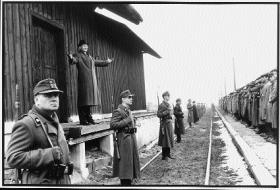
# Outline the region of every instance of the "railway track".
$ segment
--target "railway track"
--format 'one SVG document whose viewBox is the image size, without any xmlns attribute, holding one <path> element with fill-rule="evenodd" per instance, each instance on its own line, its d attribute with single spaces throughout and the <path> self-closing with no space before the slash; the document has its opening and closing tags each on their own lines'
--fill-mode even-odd
<svg viewBox="0 0 280 190">
<path fill-rule="evenodd" d="M 213 144 L 213 139 L 217 138 L 214 136 L 213 131 L 213 122 L 218 121 L 222 122 L 222 120 L 213 107 L 210 118 L 206 118 L 210 120 L 210 125 L 207 127 L 209 128 L 208 135 L 209 136 L 205 137 L 205 142 L 207 141 L 208 142 L 208 146 L 207 150 L 204 151 L 207 152 L 207 156 L 202 162 L 206 163 L 206 169 L 204 169 L 204 174 L 199 175 L 204 177 L 204 179 L 201 179 L 199 185 L 206 185 L 204 186 L 213 185 L 224 185 L 222 184 L 214 184 L 217 182 L 212 178 L 216 178 L 217 172 L 218 170 L 216 164 L 213 166 L 211 165 L 214 159 L 212 154 Z M 161 151 L 156 154 L 142 167 L 141 168 L 141 172 L 144 172 L 151 165 L 156 162 L 152 162 L 161 154 Z M 249 180 L 244 178 L 248 183 L 248 185 L 256 185 L 256 183 L 254 183 L 255 179 Z M 230 174 L 234 174 L 233 176 L 234 176 L 238 175 L 234 173 L 234 170 L 229 170 L 224 173 L 228 172 Z M 228 133 L 228 131 L 224 129 L 222 133 Z M 253 178 L 253 176 L 250 176 L 248 171 L 248 179 L 249 178 Z M 230 178 L 232 176 L 222 176 L 226 178 Z M 227 181 L 231 181 L 231 179 L 227 179 L 229 180 L 224 180 Z M 217 134 L 217 131 L 214 131 L 215 134 Z M 245 167 L 243 171 L 247 170 Z M 241 161 L 242 160 L 244 159 L 240 157 Z M 215 124 L 215 130 L 217 126 Z M 221 127 L 225 128 L 225 125 Z M 210 140 L 206 140 L 207 137 Z M 156 161 L 160 162 L 160 159 Z M 231 148 L 235 146 L 234 144 Z M 195 171 L 195 168 L 192 169 Z M 183 184 L 186 185 L 190 185 L 188 184 Z M 234 143 L 232 142 L 231 142 L 229 143 Z M 216 152 L 216 150 L 213 151 Z"/>
<path fill-rule="evenodd" d="M 211 158 L 212 136 L 212 117 L 211 119 L 210 131 L 209 138 L 209 146 L 207 160 L 207 164 L 205 178 L 205 183 L 203 184 L 208 185 L 209 185 L 210 171 L 210 167 L 211 161 L 210 163 Z M 148 162 L 143 165 L 140 169 L 141 172 L 145 170 L 145 168 L 147 168 L 160 154 L 161 156 L 162 151 L 160 151 L 154 155 Z M 176 136 L 174 136 L 174 141 L 176 140 Z M 187 126 L 186 129 L 188 128 Z"/>
</svg>

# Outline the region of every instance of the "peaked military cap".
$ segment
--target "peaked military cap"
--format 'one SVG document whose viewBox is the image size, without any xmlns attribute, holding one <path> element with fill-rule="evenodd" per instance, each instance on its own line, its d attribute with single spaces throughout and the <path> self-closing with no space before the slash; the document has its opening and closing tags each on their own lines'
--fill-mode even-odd
<svg viewBox="0 0 280 190">
<path fill-rule="evenodd" d="M 162 97 L 166 96 L 170 96 L 170 93 L 167 91 L 165 91 L 162 95 Z"/>
<path fill-rule="evenodd" d="M 80 40 L 78 44 L 78 48 L 79 47 L 83 45 L 86 44 L 88 45 L 88 43 L 84 40 Z"/>
<path fill-rule="evenodd" d="M 42 80 L 37 83 L 33 90 L 33 95 L 48 93 L 55 92 L 59 93 L 63 93 L 63 91 L 59 90 L 54 79 L 48 78 L 43 80 Z"/>
<path fill-rule="evenodd" d="M 122 92 L 121 91 L 120 98 L 125 98 L 130 96 L 134 96 L 135 95 L 131 93 L 130 90 L 126 90 Z"/>
<path fill-rule="evenodd" d="M 179 98 L 177 98 L 176 101 L 177 102 L 181 101 L 181 99 Z"/>
</svg>

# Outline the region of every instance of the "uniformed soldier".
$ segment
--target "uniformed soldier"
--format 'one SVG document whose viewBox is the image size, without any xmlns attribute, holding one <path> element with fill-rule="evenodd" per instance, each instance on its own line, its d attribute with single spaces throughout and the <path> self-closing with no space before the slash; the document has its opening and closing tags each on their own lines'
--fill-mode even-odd
<svg viewBox="0 0 280 190">
<path fill-rule="evenodd" d="M 278 97 L 279 97 L 278 93 L 277 76 L 277 71 L 275 70 L 273 71 L 272 72 L 272 78 L 271 76 L 272 86 L 271 93 L 269 97 L 269 103 L 272 104 L 271 107 L 272 108 L 271 113 L 272 126 L 273 134 L 276 141 L 278 137 L 278 127 L 279 123 L 278 119 L 279 115 L 278 108 Z"/>
<path fill-rule="evenodd" d="M 193 104 L 193 112 L 194 124 L 196 124 L 196 121 L 197 123 L 199 119 L 198 115 L 197 106 L 196 108 L 196 103 L 194 100 L 192 106 Z"/>
<path fill-rule="evenodd" d="M 174 114 L 176 118 L 175 119 L 175 127 L 174 131 L 177 136 L 177 142 L 180 143 L 181 141 L 181 134 L 185 134 L 185 129 L 183 120 L 184 116 L 184 113 L 182 111 L 181 104 L 181 100 L 179 97 L 176 101 L 176 106 L 174 108 Z"/>
<path fill-rule="evenodd" d="M 75 55 L 69 54 L 69 60 L 71 64 L 76 64 L 78 71 L 78 102 L 77 100 L 78 107 L 78 111 L 80 123 L 82 125 L 96 124 L 91 115 L 91 107 L 96 106 L 101 106 L 101 101 L 100 92 L 97 84 L 96 71 L 96 67 L 105 67 L 114 60 L 108 58 L 107 60 L 98 60 L 94 58 L 88 54 L 88 43 L 84 40 L 80 40 L 78 47 L 78 51 Z"/>
<path fill-rule="evenodd" d="M 122 185 L 131 185 L 133 180 L 133 179 L 140 178 L 140 165 L 138 151 L 137 143 L 135 134 L 137 130 L 135 126 L 135 122 L 131 112 L 130 107 L 133 102 L 133 95 L 129 90 L 124 90 L 120 95 L 122 103 L 118 107 L 117 109 L 113 111 L 111 120 L 110 125 L 112 129 L 116 130 L 117 135 L 117 141 L 118 147 L 114 149 L 113 172 L 113 177 L 119 177 Z"/>
<path fill-rule="evenodd" d="M 193 106 L 190 98 L 188 101 L 187 107 L 188 111 L 188 119 L 189 127 L 192 127 L 192 122 L 194 122 L 193 110 Z"/>
<path fill-rule="evenodd" d="M 159 105 L 157 113 L 157 115 L 160 119 L 160 127 L 159 134 L 158 145 L 162 147 L 162 160 L 168 160 L 168 157 L 172 159 L 174 159 L 174 158 L 170 153 L 170 149 L 173 148 L 174 144 L 174 135 L 172 123 L 172 117 L 173 111 L 170 104 L 169 103 L 170 95 L 168 91 L 167 91 L 162 94 L 163 100 L 163 102 Z"/>
<path fill-rule="evenodd" d="M 7 153 L 7 162 L 10 167 L 18 169 L 22 171 L 22 184 L 70 184 L 70 180 L 69 175 L 72 175 L 73 166 L 70 161 L 69 156 L 69 149 L 64 134 L 64 132 L 60 124 L 57 116 L 55 112 L 59 107 L 59 94 L 63 92 L 57 88 L 55 81 L 52 79 L 46 79 L 41 81 L 35 86 L 33 91 L 35 104 L 28 114 L 23 116 L 17 121 L 13 127 L 11 138 L 8 144 Z"/>
</svg>

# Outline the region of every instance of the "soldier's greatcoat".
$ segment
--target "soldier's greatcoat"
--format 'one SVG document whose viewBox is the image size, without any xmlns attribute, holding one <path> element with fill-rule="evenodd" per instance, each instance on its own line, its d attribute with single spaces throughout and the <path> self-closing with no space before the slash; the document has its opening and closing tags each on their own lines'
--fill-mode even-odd
<svg viewBox="0 0 280 190">
<path fill-rule="evenodd" d="M 129 116 L 131 112 L 129 108 L 127 108 L 121 104 L 120 104 L 117 109 L 113 111 L 111 122 L 110 124 L 112 129 L 117 130 L 117 136 L 120 159 L 117 158 L 117 154 L 116 149 L 114 149 L 113 172 L 113 177 L 118 177 L 121 179 L 129 179 L 140 178 L 140 165 L 138 151 L 137 143 L 135 133 L 133 134 L 126 133 L 121 131 L 124 128 L 132 128 L 133 126 L 133 122 Z"/>
<path fill-rule="evenodd" d="M 187 104 L 188 114 L 188 122 L 190 123 L 194 122 L 193 110 L 193 106 L 189 103 Z"/>
<path fill-rule="evenodd" d="M 269 98 L 269 102 L 272 106 L 271 105 L 272 109 L 271 114 L 272 128 L 276 129 L 277 127 L 278 129 L 278 109 L 277 111 L 278 102 L 277 85 L 277 80 L 275 80 L 272 85 L 271 93 Z"/>
<path fill-rule="evenodd" d="M 183 114 L 181 106 L 177 104 L 174 108 L 174 114 L 176 118 L 175 121 L 175 128 L 174 130 L 175 134 L 185 134 L 185 129 L 183 121 L 184 116 L 184 112 Z"/>
<path fill-rule="evenodd" d="M 70 180 L 69 175 L 65 174 L 62 179 L 54 179 L 47 176 L 50 171 L 50 165 L 54 163 L 54 160 L 52 152 L 52 148 L 44 132 L 42 127 L 45 127 L 53 146 L 59 146 L 63 152 L 62 163 L 67 165 L 69 162 L 69 151 L 62 127 L 59 124 L 56 114 L 54 114 L 54 118 L 50 118 L 47 114 L 39 110 L 34 106 L 33 106 L 32 110 L 28 111 L 28 115 L 24 117 L 15 124 L 13 128 L 11 138 L 8 145 L 7 152 L 7 162 L 10 167 L 14 168 L 23 169 L 22 184 L 70 184 Z M 31 114 L 36 114 L 43 124 L 43 126 L 37 124 L 29 115 Z"/>
<path fill-rule="evenodd" d="M 158 107 L 157 115 L 160 119 L 160 126 L 158 144 L 159 146 L 172 148 L 174 144 L 174 135 L 172 123 L 172 117 L 171 108 L 170 104 L 164 101 Z"/>
<path fill-rule="evenodd" d="M 195 103 L 193 106 L 193 114 L 194 122 L 197 122 L 199 119 L 197 109 Z"/>
<path fill-rule="evenodd" d="M 260 116 L 261 120 L 266 121 L 267 117 L 268 109 L 267 111 L 268 105 L 269 96 L 271 88 L 270 89 L 271 83 L 269 80 L 262 88 L 260 91 Z"/>
<path fill-rule="evenodd" d="M 77 52 L 79 53 L 73 55 L 74 59 L 70 60 L 70 63 L 75 64 L 77 65 L 78 71 L 78 105 L 81 106 L 86 106 L 101 105 L 101 101 L 100 92 L 97 84 L 96 71 L 95 67 L 104 67 L 108 65 L 109 64 L 105 61 L 101 60 L 96 60 L 89 55 L 81 52 Z"/>
</svg>

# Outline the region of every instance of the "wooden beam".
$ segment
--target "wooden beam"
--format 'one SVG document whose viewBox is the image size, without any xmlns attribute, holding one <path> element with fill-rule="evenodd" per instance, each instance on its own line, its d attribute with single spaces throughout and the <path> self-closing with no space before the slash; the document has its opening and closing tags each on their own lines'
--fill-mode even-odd
<svg viewBox="0 0 280 190">
<path fill-rule="evenodd" d="M 68 142 L 68 143 L 70 146 L 73 145 L 85 142 L 91 140 L 105 136 L 109 135 L 115 132 L 112 130 L 107 130 L 109 131 L 105 131 L 103 132 L 97 133 L 86 135 L 76 139 L 70 139 Z"/>
<path fill-rule="evenodd" d="M 65 132 L 67 130 L 70 132 L 68 133 L 72 133 L 71 130 L 76 130 L 76 133 L 78 130 L 77 128 L 81 129 L 80 130 L 80 135 L 84 135 L 94 133 L 101 131 L 107 130 L 110 129 L 110 126 L 108 122 L 103 122 L 99 124 L 93 125 L 81 125 L 77 122 L 73 123 L 63 123 L 61 124 Z"/>
</svg>

